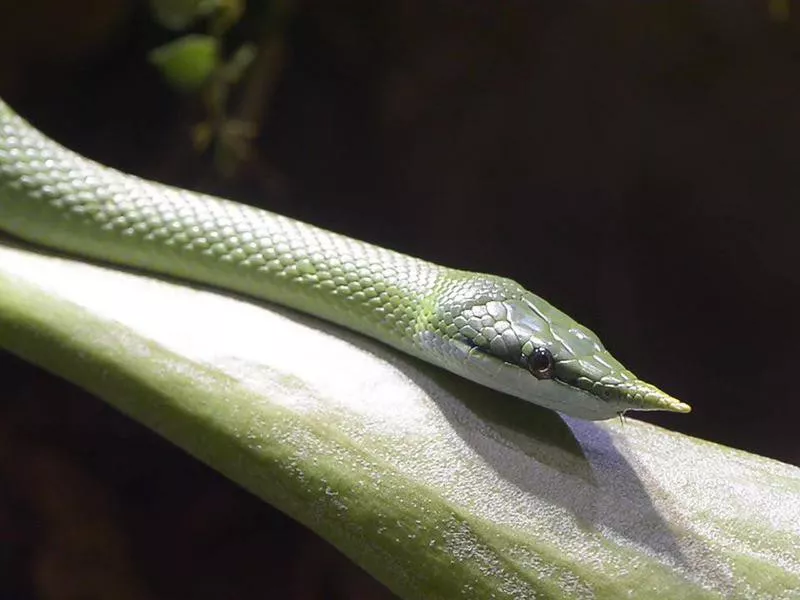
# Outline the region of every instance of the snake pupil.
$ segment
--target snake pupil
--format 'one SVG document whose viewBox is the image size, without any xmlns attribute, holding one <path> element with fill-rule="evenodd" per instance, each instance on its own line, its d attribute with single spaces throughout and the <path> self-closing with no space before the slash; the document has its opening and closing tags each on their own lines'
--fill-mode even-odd
<svg viewBox="0 0 800 600">
<path fill-rule="evenodd" d="M 546 348 L 540 347 L 535 349 L 533 353 L 528 358 L 528 367 L 532 374 L 539 379 L 549 379 L 553 377 L 554 371 L 554 359 L 551 352 Z"/>
</svg>

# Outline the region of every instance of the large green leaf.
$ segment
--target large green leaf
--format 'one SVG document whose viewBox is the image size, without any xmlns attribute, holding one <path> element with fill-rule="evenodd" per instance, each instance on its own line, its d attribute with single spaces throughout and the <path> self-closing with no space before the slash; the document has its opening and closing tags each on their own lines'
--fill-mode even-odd
<svg viewBox="0 0 800 600">
<path fill-rule="evenodd" d="M 404 598 L 434 599 L 479 598 L 800 598 L 800 469 L 674 433 L 630 419 L 597 423 L 573 420 L 478 387 L 344 331 L 294 313 L 217 293 L 39 253 L 7 242 L 0 242 L 0 346 L 87 388 L 319 533 Z"/>
</svg>

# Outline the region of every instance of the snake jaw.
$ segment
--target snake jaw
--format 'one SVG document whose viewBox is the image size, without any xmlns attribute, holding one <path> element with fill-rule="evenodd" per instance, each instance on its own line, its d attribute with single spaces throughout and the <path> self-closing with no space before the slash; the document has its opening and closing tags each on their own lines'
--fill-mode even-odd
<svg viewBox="0 0 800 600">
<path fill-rule="evenodd" d="M 637 378 L 623 367 L 605 351 L 600 364 L 610 368 L 602 377 L 597 377 L 596 361 L 585 358 L 579 361 L 569 359 L 562 365 L 557 365 L 557 376 L 562 383 L 576 387 L 610 406 L 614 406 L 621 412 L 632 410 L 652 411 L 659 410 L 682 413 L 691 412 L 691 407 L 673 397 L 651 384 Z M 589 369 L 593 364 L 596 369 Z"/>
<path fill-rule="evenodd" d="M 662 391 L 653 385 L 639 379 L 632 379 L 625 381 L 611 383 L 607 381 L 590 382 L 584 377 L 577 383 L 580 388 L 604 401 L 619 405 L 621 412 L 629 410 L 663 410 L 671 412 L 684 413 L 691 412 L 692 407 Z"/>
</svg>

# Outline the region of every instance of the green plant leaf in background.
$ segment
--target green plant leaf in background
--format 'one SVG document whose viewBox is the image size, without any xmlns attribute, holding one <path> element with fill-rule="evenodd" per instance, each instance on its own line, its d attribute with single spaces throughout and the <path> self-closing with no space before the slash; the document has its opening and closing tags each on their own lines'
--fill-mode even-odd
<svg viewBox="0 0 800 600">
<path fill-rule="evenodd" d="M 0 243 L 0 346 L 88 389 L 325 537 L 404 599 L 648 598 L 800 598 L 800 469 L 660 429 L 637 421 L 584 422 L 567 418 L 479 387 L 329 325 L 287 311 L 204 290 L 45 254 L 5 241 Z"/>
<path fill-rule="evenodd" d="M 209 79 L 218 67 L 220 63 L 220 44 L 217 38 L 209 35 L 191 34 L 177 39 L 151 51 L 148 58 L 159 70 L 168 83 L 177 89 L 188 92 L 200 89 Z"/>
</svg>

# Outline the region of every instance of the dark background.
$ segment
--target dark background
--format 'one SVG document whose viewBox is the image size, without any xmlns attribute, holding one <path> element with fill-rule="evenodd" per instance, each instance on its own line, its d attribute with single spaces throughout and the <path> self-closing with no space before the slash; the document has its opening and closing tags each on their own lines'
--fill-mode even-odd
<svg viewBox="0 0 800 600">
<path fill-rule="evenodd" d="M 234 178 L 220 175 L 211 154 L 194 151 L 189 131 L 205 116 L 202 101 L 171 89 L 147 60 L 147 52 L 176 36 L 154 22 L 146 4 L 129 0 L 0 1 L 0 96 L 50 136 L 94 159 L 142 176 L 234 198 L 450 266 L 511 276 L 599 333 L 608 347 L 633 371 L 694 406 L 691 415 L 652 414 L 641 417 L 674 430 L 799 465 L 797 378 L 800 292 L 799 250 L 800 28 L 794 14 L 777 11 L 781 3 L 707 0 L 574 2 L 415 0 L 298 1 L 280 27 L 270 23 L 264 3 L 251 2 L 251 10 L 229 36 L 231 46 L 250 39 L 274 52 L 275 61 L 253 67 L 275 85 L 233 95 L 259 124 L 256 144 Z M 0 598 L 306 598 L 378 599 L 392 596 L 322 541 L 101 402 L 10 355 L 0 353 Z"/>
</svg>

